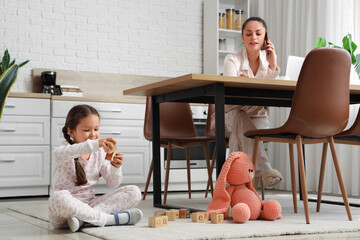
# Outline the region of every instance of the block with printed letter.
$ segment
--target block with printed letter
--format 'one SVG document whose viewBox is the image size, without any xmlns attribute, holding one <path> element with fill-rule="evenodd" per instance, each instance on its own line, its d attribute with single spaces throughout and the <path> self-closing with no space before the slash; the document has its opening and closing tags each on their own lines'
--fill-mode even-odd
<svg viewBox="0 0 360 240">
<path fill-rule="evenodd" d="M 216 224 L 222 224 L 224 221 L 224 214 L 211 214 L 211 223 Z"/>
<path fill-rule="evenodd" d="M 154 211 L 154 216 L 166 216 L 166 211 Z"/>
<path fill-rule="evenodd" d="M 172 210 L 167 210 L 166 213 L 167 217 L 168 215 L 168 220 L 171 221 L 175 221 L 176 219 L 176 211 Z"/>
<path fill-rule="evenodd" d="M 178 209 L 170 209 L 170 211 L 174 211 L 176 216 L 176 219 L 179 219 L 179 214 L 180 214 Z"/>
<path fill-rule="evenodd" d="M 179 212 L 179 218 L 190 218 L 190 210 L 188 209 L 180 209 Z"/>
<path fill-rule="evenodd" d="M 162 219 L 159 217 L 152 216 L 148 218 L 148 226 L 152 228 L 161 227 L 162 225 Z"/>
<path fill-rule="evenodd" d="M 192 215 L 192 222 L 197 222 L 202 223 L 206 221 L 208 220 L 205 220 L 205 216 L 204 213 L 206 212 L 193 212 Z"/>
</svg>

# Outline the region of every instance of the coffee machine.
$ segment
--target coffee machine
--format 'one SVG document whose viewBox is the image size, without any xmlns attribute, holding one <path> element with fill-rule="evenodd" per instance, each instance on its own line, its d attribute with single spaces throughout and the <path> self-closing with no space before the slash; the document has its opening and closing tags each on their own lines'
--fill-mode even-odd
<svg viewBox="0 0 360 240">
<path fill-rule="evenodd" d="M 45 71 L 41 73 L 42 87 L 42 91 L 43 93 L 47 93 L 53 95 L 62 95 L 60 85 L 56 85 L 56 72 L 54 71 Z"/>
</svg>

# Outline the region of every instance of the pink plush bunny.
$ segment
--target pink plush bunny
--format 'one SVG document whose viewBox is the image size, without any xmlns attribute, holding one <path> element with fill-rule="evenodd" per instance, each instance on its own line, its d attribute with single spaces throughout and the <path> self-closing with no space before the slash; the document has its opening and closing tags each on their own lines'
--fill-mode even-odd
<svg viewBox="0 0 360 240">
<path fill-rule="evenodd" d="M 232 207 L 231 213 L 235 222 L 243 223 L 250 219 L 251 220 L 259 219 L 270 220 L 281 219 L 281 205 L 275 200 L 270 200 L 266 202 L 262 202 L 256 191 L 252 185 L 252 180 L 254 177 L 254 166 L 249 156 L 241 152 L 233 152 L 226 161 L 223 166 L 220 174 L 215 186 L 213 198 L 208 207 L 207 212 L 212 213 L 220 213 L 224 214 L 224 218 L 227 218 L 229 213 L 229 207 Z M 226 188 L 226 181 L 230 185 Z"/>
</svg>

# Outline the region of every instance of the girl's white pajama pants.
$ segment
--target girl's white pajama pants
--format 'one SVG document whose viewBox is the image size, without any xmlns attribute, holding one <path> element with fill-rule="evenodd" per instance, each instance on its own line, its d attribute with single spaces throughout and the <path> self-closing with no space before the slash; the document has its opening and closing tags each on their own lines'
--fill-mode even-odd
<svg viewBox="0 0 360 240">
<path fill-rule="evenodd" d="M 67 218 L 75 217 L 82 221 L 98 226 L 104 226 L 106 222 L 106 218 L 107 214 L 112 214 L 138 206 L 141 200 L 141 191 L 137 186 L 131 185 L 121 187 L 111 192 L 98 197 L 94 196 L 89 198 L 85 198 L 81 200 L 71 195 L 68 190 L 64 190 L 54 191 L 48 202 L 49 216 L 51 224 L 56 228 L 67 228 Z"/>
</svg>

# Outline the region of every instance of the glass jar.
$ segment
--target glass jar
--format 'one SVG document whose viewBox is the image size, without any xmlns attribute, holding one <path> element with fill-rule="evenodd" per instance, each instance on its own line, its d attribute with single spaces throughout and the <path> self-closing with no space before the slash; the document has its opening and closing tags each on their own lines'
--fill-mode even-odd
<svg viewBox="0 0 360 240">
<path fill-rule="evenodd" d="M 219 50 L 227 50 L 226 41 L 226 39 L 224 38 L 219 38 Z"/>
<path fill-rule="evenodd" d="M 225 13 L 220 13 L 219 11 L 219 29 L 225 29 Z"/>
<path fill-rule="evenodd" d="M 239 32 L 242 28 L 243 20 L 241 12 L 243 10 L 235 10 L 235 30 L 239 30 Z"/>
<path fill-rule="evenodd" d="M 233 30 L 234 30 L 234 21 L 235 13 L 235 9 L 226 9 L 226 29 Z"/>
<path fill-rule="evenodd" d="M 241 21 L 241 27 L 242 29 L 242 25 L 244 24 L 244 13 L 245 11 L 244 10 L 240 10 L 240 15 L 241 19 L 240 17 Z"/>
</svg>

